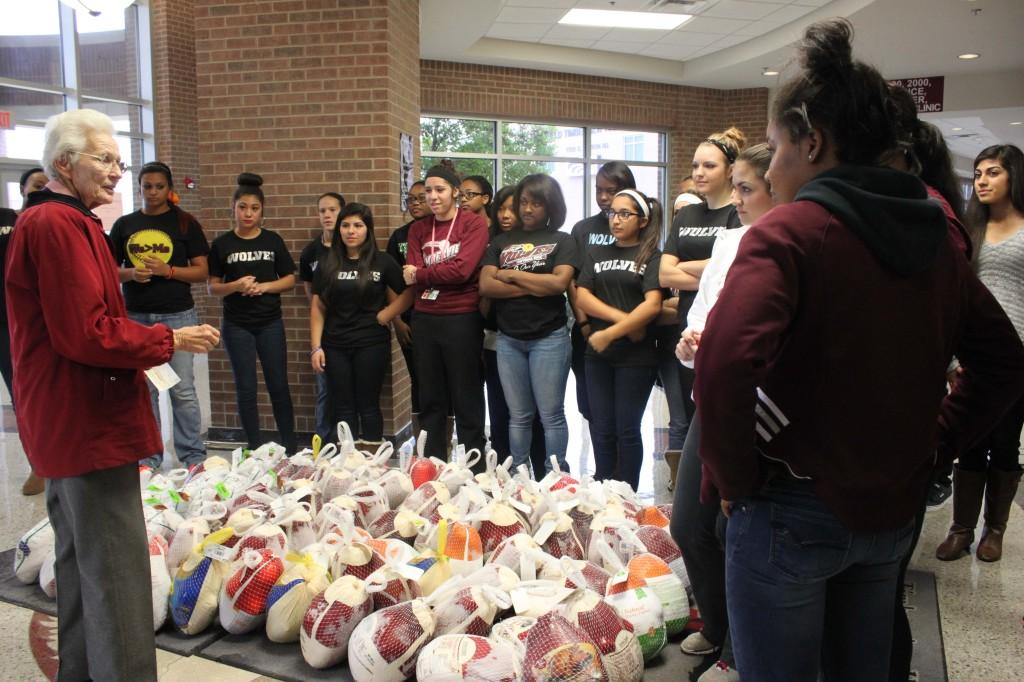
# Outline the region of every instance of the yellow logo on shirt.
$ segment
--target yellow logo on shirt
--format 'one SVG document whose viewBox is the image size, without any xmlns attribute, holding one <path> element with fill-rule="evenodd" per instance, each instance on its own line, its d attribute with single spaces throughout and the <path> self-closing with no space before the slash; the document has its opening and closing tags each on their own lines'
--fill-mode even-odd
<svg viewBox="0 0 1024 682">
<path fill-rule="evenodd" d="M 145 268 L 144 257 L 154 257 L 165 263 L 170 261 L 173 250 L 173 244 L 168 234 L 164 231 L 153 229 L 145 229 L 134 233 L 129 238 L 126 245 L 126 249 L 129 259 L 136 268 Z"/>
</svg>

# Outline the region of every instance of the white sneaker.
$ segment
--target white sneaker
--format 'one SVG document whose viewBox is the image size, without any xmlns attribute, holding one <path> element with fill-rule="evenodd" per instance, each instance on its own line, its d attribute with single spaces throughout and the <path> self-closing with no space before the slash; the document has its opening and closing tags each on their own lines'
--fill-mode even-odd
<svg viewBox="0 0 1024 682">
<path fill-rule="evenodd" d="M 740 677 L 737 671 L 733 669 L 726 663 L 720 660 L 714 665 L 706 671 L 698 678 L 697 682 L 740 682 Z"/>
<path fill-rule="evenodd" d="M 702 632 L 695 632 L 686 637 L 680 644 L 681 651 L 685 654 L 696 656 L 702 656 L 714 653 L 720 648 L 705 638 Z"/>
</svg>

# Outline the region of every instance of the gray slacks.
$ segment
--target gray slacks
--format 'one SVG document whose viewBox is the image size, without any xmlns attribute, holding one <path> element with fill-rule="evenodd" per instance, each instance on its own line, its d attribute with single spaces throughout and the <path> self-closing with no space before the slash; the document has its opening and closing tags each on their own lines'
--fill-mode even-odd
<svg viewBox="0 0 1024 682">
<path fill-rule="evenodd" d="M 138 466 L 133 463 L 74 477 L 46 480 L 47 511 L 55 534 L 59 667 L 57 682 L 79 682 L 85 680 L 120 682 L 148 682 L 157 678 L 147 537 L 141 503 Z"/>
</svg>

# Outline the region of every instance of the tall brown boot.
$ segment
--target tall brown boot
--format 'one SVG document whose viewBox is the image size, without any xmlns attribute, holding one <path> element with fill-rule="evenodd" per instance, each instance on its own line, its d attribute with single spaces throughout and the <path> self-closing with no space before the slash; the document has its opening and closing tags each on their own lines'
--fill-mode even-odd
<svg viewBox="0 0 1024 682">
<path fill-rule="evenodd" d="M 945 561 L 952 561 L 967 555 L 974 540 L 974 533 L 981 507 L 986 481 L 986 472 L 970 471 L 961 469 L 958 464 L 954 471 L 953 495 L 954 501 L 953 523 L 946 538 L 936 549 L 936 558 Z"/>
<path fill-rule="evenodd" d="M 987 483 L 985 494 L 985 527 L 976 551 L 978 559 L 988 562 L 1000 561 L 1002 553 L 1002 541 L 1007 524 L 1011 505 L 1016 494 L 1022 473 L 1018 471 L 1003 471 L 990 466 L 988 470 Z"/>
<path fill-rule="evenodd" d="M 669 449 L 664 452 L 664 457 L 669 469 L 670 479 L 667 486 L 669 491 L 674 490 L 677 478 L 677 471 L 682 454 L 681 450 L 675 449 Z"/>
</svg>

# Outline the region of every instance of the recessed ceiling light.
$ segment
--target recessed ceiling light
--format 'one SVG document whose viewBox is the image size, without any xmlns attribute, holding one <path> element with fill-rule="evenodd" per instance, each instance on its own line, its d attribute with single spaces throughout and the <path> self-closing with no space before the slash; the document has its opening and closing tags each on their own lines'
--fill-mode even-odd
<svg viewBox="0 0 1024 682">
<path fill-rule="evenodd" d="M 961 131 L 964 129 L 961 127 L 953 127 L 951 130 L 955 132 Z"/>
<path fill-rule="evenodd" d="M 1015 126 L 1024 125 L 1024 121 L 1013 121 L 1015 122 L 1010 122 L 1009 125 L 1011 125 Z"/>
<path fill-rule="evenodd" d="M 967 61 L 970 60 L 978 59 L 981 55 L 977 53 L 964 53 L 957 56 L 958 59 Z"/>
<path fill-rule="evenodd" d="M 627 11 L 583 9 L 570 9 L 559 21 L 560 24 L 597 27 L 661 30 L 673 30 L 691 19 L 694 15 Z"/>
<path fill-rule="evenodd" d="M 762 69 L 762 76 L 778 76 L 780 71 L 766 67 Z"/>
</svg>

